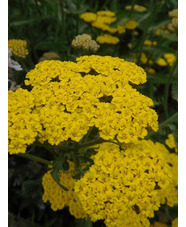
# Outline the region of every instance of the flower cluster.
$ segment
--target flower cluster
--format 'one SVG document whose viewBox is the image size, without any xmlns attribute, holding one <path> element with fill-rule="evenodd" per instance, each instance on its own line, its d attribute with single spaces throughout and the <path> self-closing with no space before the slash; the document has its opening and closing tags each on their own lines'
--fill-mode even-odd
<svg viewBox="0 0 186 227">
<path fill-rule="evenodd" d="M 147 11 L 147 8 L 143 6 L 136 4 L 135 4 L 133 9 L 138 12 L 143 12 Z M 125 7 L 126 10 L 131 10 L 132 8 L 132 6 L 130 5 L 128 5 L 126 6 Z"/>
<path fill-rule="evenodd" d="M 173 18 L 172 19 L 172 21 L 166 25 L 164 25 L 156 30 L 156 34 L 159 35 L 162 33 L 164 33 L 168 34 L 170 33 L 174 35 L 177 35 L 178 29 L 178 9 L 175 9 L 169 12 L 169 17 Z M 162 37 L 164 37 L 163 34 L 162 35 Z"/>
<path fill-rule="evenodd" d="M 169 148 L 174 149 L 175 149 L 176 152 L 178 152 L 177 148 L 173 134 L 169 134 L 167 140 L 166 138 L 165 143 Z"/>
<path fill-rule="evenodd" d="M 125 33 L 126 31 L 126 29 L 132 30 L 136 28 L 137 26 L 136 20 L 130 19 L 124 24 L 126 25 L 121 25 L 117 24 L 116 27 L 110 27 L 110 24 L 116 21 L 117 19 L 114 12 L 110 11 L 99 11 L 96 13 L 87 12 L 80 15 L 80 18 L 84 20 L 85 22 L 90 23 L 91 23 L 91 26 L 101 30 L 108 33 L 101 36 L 98 36 L 96 40 L 98 42 L 100 42 L 100 44 L 104 43 L 115 44 L 119 42 L 119 40 L 116 36 L 112 36 L 112 34 L 118 33 L 119 34 Z"/>
<path fill-rule="evenodd" d="M 34 98 L 32 94 L 26 90 L 24 90 L 21 88 L 14 92 L 10 90 L 9 92 L 8 99 L 9 97 L 8 104 L 8 112 L 9 110 L 8 117 L 8 135 L 9 143 L 8 147 L 9 151 L 10 154 L 25 153 L 27 146 L 33 143 L 38 134 L 41 130 L 40 120 L 38 115 L 34 113 L 33 113 L 32 109 L 34 108 Z"/>
<path fill-rule="evenodd" d="M 79 201 L 79 200 L 74 191 L 74 187 L 75 183 L 77 180 L 72 177 L 74 174 L 74 166 L 73 162 L 69 161 L 69 168 L 68 173 L 64 173 L 63 171 L 60 171 L 60 175 L 59 180 L 60 178 L 60 183 L 68 189 L 68 191 L 63 190 L 55 181 L 52 177 L 51 174 L 51 170 L 50 170 L 46 173 L 44 175 L 42 179 L 42 183 L 44 191 L 44 193 L 42 197 L 43 201 L 45 202 L 49 201 L 51 204 L 51 209 L 55 211 L 62 209 L 66 206 L 70 207 L 69 208 L 70 213 L 76 217 L 77 218 L 86 218 L 86 214 L 83 209 Z"/>
<path fill-rule="evenodd" d="M 15 39 L 11 39 L 9 40 L 8 41 L 8 48 L 10 48 L 12 53 L 17 56 L 23 58 L 25 58 L 29 53 L 27 47 L 27 41 L 25 40 Z"/>
<path fill-rule="evenodd" d="M 83 35 L 79 35 L 75 37 L 76 38 L 72 40 L 72 47 L 78 49 L 82 49 L 82 50 L 87 52 L 96 53 L 100 46 L 97 44 L 95 40 L 92 40 L 92 37 L 90 35 L 86 34 L 81 34 Z"/>
<path fill-rule="evenodd" d="M 176 60 L 176 56 L 172 53 L 165 53 L 163 56 L 163 58 L 159 58 L 157 61 L 157 64 L 161 66 L 165 66 L 169 65 L 171 67 Z"/>
<path fill-rule="evenodd" d="M 40 122 L 43 128 L 39 135 L 39 142 L 47 141 L 51 144 L 58 144 L 69 139 L 79 142 L 88 131 L 90 127 L 95 126 L 99 131 L 100 137 L 107 140 L 116 138 L 121 142 L 135 142 L 140 138 L 144 138 L 147 134 L 147 130 L 150 129 L 157 131 L 158 127 L 157 116 L 156 112 L 148 107 L 153 105 L 152 100 L 139 93 L 137 90 L 132 87 L 132 83 L 137 85 L 146 82 L 146 75 L 143 69 L 134 64 L 121 59 L 108 56 L 98 56 L 93 55 L 89 56 L 84 56 L 77 59 L 77 63 L 56 61 L 45 61 L 36 65 L 35 69 L 31 70 L 26 76 L 25 84 L 33 86 L 32 93 L 35 98 L 35 113 L 40 114 Z"/>
<path fill-rule="evenodd" d="M 175 218 L 172 222 L 171 227 L 178 227 L 178 218 Z"/>
<path fill-rule="evenodd" d="M 140 60 L 140 63 L 144 65 L 144 68 L 147 73 L 151 73 L 151 74 L 155 73 L 155 69 L 152 68 L 153 62 L 153 61 L 148 59 L 147 55 L 143 52 L 142 52 Z M 134 53 L 132 54 L 134 58 L 134 62 L 136 63 L 138 62 L 137 55 L 138 54 Z M 149 41 L 148 44 L 150 44 Z"/>
<path fill-rule="evenodd" d="M 157 45 L 157 41 L 145 40 L 144 43 L 144 45 L 151 46 L 156 46 Z"/>
<path fill-rule="evenodd" d="M 173 32 L 177 31 L 178 27 L 178 9 L 175 9 L 169 12 L 169 17 L 173 18 L 172 19 L 172 21 L 169 25 L 168 23 L 168 29 L 172 31 Z"/>
<path fill-rule="evenodd" d="M 96 39 L 96 41 L 100 43 L 101 44 L 105 44 L 103 43 L 110 44 L 115 44 L 119 43 L 119 38 L 115 36 L 113 36 L 109 34 L 103 34 L 105 35 L 98 36 Z"/>
<path fill-rule="evenodd" d="M 160 205 L 167 200 L 169 205 L 174 202 L 176 205 L 177 199 L 175 196 L 173 188 L 178 177 L 172 173 L 177 169 L 177 156 L 172 156 L 163 144 L 143 140 L 135 144 L 123 145 L 120 149 L 118 145 L 111 143 L 104 143 L 99 146 L 96 146 L 97 154 L 93 157 L 94 163 L 81 179 L 75 183 L 75 190 L 81 203 L 83 208 L 93 222 L 103 218 L 107 227 L 117 226 L 132 226 L 136 227 L 143 226 L 149 226 L 148 218 L 154 217 L 154 211 L 159 209 Z"/>
<path fill-rule="evenodd" d="M 43 56 L 39 58 L 39 62 L 46 60 L 59 60 L 60 58 L 60 56 L 54 52 L 46 52 L 42 55 Z"/>
</svg>

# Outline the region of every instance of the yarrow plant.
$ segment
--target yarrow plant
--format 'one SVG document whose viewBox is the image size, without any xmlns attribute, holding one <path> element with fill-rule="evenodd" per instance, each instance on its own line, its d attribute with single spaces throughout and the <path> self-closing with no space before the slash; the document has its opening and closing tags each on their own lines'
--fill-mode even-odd
<svg viewBox="0 0 186 227">
<path fill-rule="evenodd" d="M 78 49 L 85 52 L 86 53 L 96 53 L 100 47 L 96 42 L 96 41 L 91 39 L 93 38 L 90 35 L 86 34 L 81 34 L 83 35 L 79 35 L 75 37 L 72 41 L 72 47 L 76 49 Z"/>
<path fill-rule="evenodd" d="M 9 197 L 9 226 L 55 226 L 94 227 L 167 227 L 178 225 L 177 213 L 178 195 L 178 134 L 177 120 L 178 86 L 177 79 L 178 13 L 176 0 L 166 1 L 142 1 L 139 6 L 136 1 L 129 2 L 117 1 L 78 1 L 74 0 L 44 1 L 9 1 L 9 38 L 8 42 L 9 58 L 8 105 Z"/>
<path fill-rule="evenodd" d="M 99 130 L 99 135 L 102 139 L 109 140 L 117 139 L 121 143 L 137 142 L 139 138 L 144 138 L 147 134 L 148 129 L 158 130 L 158 117 L 155 111 L 149 107 L 153 105 L 152 100 L 139 93 L 137 90 L 132 87 L 133 83 L 137 85 L 146 81 L 146 76 L 144 70 L 133 63 L 127 62 L 119 58 L 95 56 L 93 55 L 78 58 L 76 63 L 71 62 L 49 61 L 45 61 L 40 63 L 32 70 L 27 74 L 25 84 L 33 86 L 32 92 L 23 91 L 26 96 L 28 109 L 29 114 L 35 118 L 35 116 L 40 116 L 40 126 L 38 132 L 36 126 L 32 125 L 37 131 L 33 134 L 42 143 L 47 141 L 52 145 L 57 145 L 69 139 L 79 142 L 91 127 L 95 127 Z M 14 109 L 18 107 L 14 104 L 15 98 L 19 99 L 22 90 L 15 92 L 14 96 L 9 95 L 10 103 L 9 113 L 15 115 L 14 119 L 19 118 L 21 113 L 20 108 L 26 105 L 21 102 L 16 104 L 20 106 L 17 114 Z M 14 133 L 22 134 L 20 128 L 16 128 L 13 121 L 11 122 L 9 130 L 10 135 L 14 129 Z M 10 138 L 10 144 L 19 143 L 15 135 Z M 19 153 L 16 149 L 17 145 L 14 147 L 15 153 Z M 26 148 L 22 152 L 26 152 Z"/>
<path fill-rule="evenodd" d="M 50 170 L 44 174 L 42 181 L 44 190 L 43 201 L 51 203 L 51 208 L 55 211 L 68 206 L 71 214 L 78 218 L 89 218 L 93 222 L 101 219 L 105 221 L 106 226 L 131 226 L 149 226 L 149 218 L 154 217 L 154 211 L 159 210 L 160 204 L 167 203 L 170 207 L 177 203 L 177 155 L 169 153 L 163 144 L 153 142 L 149 140 L 142 140 L 147 134 L 150 129 L 158 131 L 158 116 L 152 108 L 154 102 L 149 98 L 139 93 L 134 86 L 146 83 L 146 72 L 134 63 L 125 61 L 116 57 L 91 55 L 77 58 L 75 62 L 64 62 L 56 60 L 46 60 L 39 63 L 26 75 L 25 84 L 31 86 L 31 91 L 20 89 L 14 92 L 9 91 L 9 154 L 27 154 L 27 147 L 32 144 L 40 144 L 58 156 L 49 165 Z M 90 132 L 94 131 L 94 135 Z"/>
<path fill-rule="evenodd" d="M 84 20 L 85 22 L 90 23 L 92 27 L 96 28 L 105 32 L 103 35 L 97 36 L 96 41 L 102 44 L 106 43 L 107 44 L 116 44 L 120 41 L 118 37 L 112 35 L 117 33 L 119 34 L 122 34 L 126 32 L 126 29 L 132 30 L 136 28 L 138 26 L 137 22 L 133 19 L 130 19 L 126 21 L 124 25 L 116 24 L 116 27 L 111 27 L 110 25 L 117 20 L 115 12 L 111 11 L 97 11 L 96 13 L 86 12 L 80 15 L 80 18 Z"/>
<path fill-rule="evenodd" d="M 10 39 L 8 42 L 8 48 L 10 48 L 12 53 L 17 56 L 21 58 L 25 58 L 29 53 L 28 49 L 27 48 L 27 42 L 26 40 L 14 39 Z"/>
</svg>

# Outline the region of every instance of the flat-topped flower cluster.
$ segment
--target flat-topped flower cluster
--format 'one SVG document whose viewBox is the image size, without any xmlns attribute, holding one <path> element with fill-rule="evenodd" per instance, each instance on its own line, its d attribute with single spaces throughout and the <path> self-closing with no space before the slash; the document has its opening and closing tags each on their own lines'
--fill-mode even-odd
<svg viewBox="0 0 186 227">
<path fill-rule="evenodd" d="M 22 136 L 24 131 L 20 127 L 16 128 L 16 123 L 20 117 L 25 121 L 29 115 L 35 119 L 37 115 L 37 120 L 29 122 L 29 130 L 36 129 L 32 135 L 32 143 L 37 136 L 40 143 L 47 141 L 52 145 L 58 145 L 62 142 L 70 139 L 74 141 L 79 142 L 88 131 L 90 127 L 94 127 L 98 128 L 100 137 L 106 140 L 112 139 L 116 139 L 122 143 L 137 142 L 139 138 L 145 138 L 149 129 L 157 131 L 158 127 L 158 117 L 155 111 L 149 107 L 153 105 L 153 100 L 139 93 L 132 85 L 138 85 L 146 81 L 146 75 L 143 69 L 132 63 L 120 59 L 107 56 L 104 57 L 92 55 L 78 58 L 77 63 L 71 62 L 64 62 L 52 60 L 40 62 L 34 69 L 27 73 L 25 84 L 33 86 L 30 92 L 26 90 L 18 90 L 14 93 L 10 93 L 9 100 L 11 123 L 9 127 L 10 138 L 10 143 L 12 147 L 12 152 L 18 153 L 17 149 L 18 145 L 17 135 Z M 24 101 L 20 96 L 22 92 L 26 96 Z M 19 109 L 22 105 L 23 111 L 15 113 Z M 31 100 L 29 107 L 27 102 L 25 107 L 26 100 Z M 26 152 L 26 145 L 25 147 L 22 151 Z M 28 106 L 28 111 L 23 110 Z M 40 126 L 35 127 L 38 123 Z M 12 119 L 11 115 L 15 116 Z M 27 145 L 31 144 L 28 141 Z"/>
<path fill-rule="evenodd" d="M 44 202 L 50 201 L 52 210 L 62 209 L 65 205 L 69 207 L 71 214 L 78 218 L 86 218 L 87 214 L 93 222 L 103 219 L 107 227 L 133 226 L 136 227 L 146 227 L 150 226 L 149 218 L 154 217 L 154 211 L 158 210 L 161 204 L 167 203 L 170 207 L 178 203 L 177 197 L 178 175 L 178 163 L 177 154 L 169 152 L 163 144 L 153 142 L 149 140 L 143 140 L 135 144 L 123 144 L 121 148 L 117 144 L 111 143 L 104 143 L 100 145 L 95 145 L 97 154 L 92 157 L 94 163 L 81 179 L 77 180 L 73 178 L 74 173 L 70 167 L 68 174 L 60 173 L 60 182 L 69 188 L 69 191 L 64 191 L 52 178 L 49 171 L 44 175 L 42 183 L 44 188 L 44 193 L 43 198 Z"/>
</svg>

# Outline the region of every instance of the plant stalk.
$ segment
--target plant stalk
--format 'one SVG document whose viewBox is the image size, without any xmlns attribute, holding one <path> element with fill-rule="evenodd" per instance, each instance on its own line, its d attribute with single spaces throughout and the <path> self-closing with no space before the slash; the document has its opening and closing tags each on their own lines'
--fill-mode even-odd
<svg viewBox="0 0 186 227">
<path fill-rule="evenodd" d="M 23 154 L 17 154 L 18 156 L 26 158 L 40 163 L 47 165 L 47 166 L 51 164 L 51 162 L 45 159 L 32 155 L 25 153 L 21 153 Z"/>
</svg>

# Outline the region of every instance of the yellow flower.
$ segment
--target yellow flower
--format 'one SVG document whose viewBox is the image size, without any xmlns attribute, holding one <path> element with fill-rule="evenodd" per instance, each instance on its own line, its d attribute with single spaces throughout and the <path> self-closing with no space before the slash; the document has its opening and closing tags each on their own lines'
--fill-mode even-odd
<svg viewBox="0 0 186 227">
<path fill-rule="evenodd" d="M 83 35 L 79 35 L 75 37 L 76 38 L 72 40 L 72 47 L 76 48 L 77 49 L 81 49 L 87 52 L 91 52 L 96 53 L 100 46 L 97 44 L 95 40 L 92 40 L 92 37 L 90 35 L 86 34 L 81 34 Z"/>
<path fill-rule="evenodd" d="M 165 143 L 169 148 L 173 149 L 174 148 L 176 152 L 178 151 L 177 148 L 173 134 L 169 134 L 167 140 L 166 138 Z"/>
<path fill-rule="evenodd" d="M 59 60 L 60 58 L 60 56 L 54 52 L 45 52 L 39 60 L 39 62 L 46 60 Z"/>
<path fill-rule="evenodd" d="M 134 6 L 134 10 L 138 12 L 143 12 L 147 11 L 147 8 L 143 6 L 135 4 Z M 130 5 L 128 5 L 124 8 L 127 10 L 131 10 L 132 6 Z"/>
<path fill-rule="evenodd" d="M 77 180 L 72 177 L 75 174 L 73 170 L 74 170 L 74 166 L 73 162 L 69 161 L 69 168 L 68 173 L 64 173 L 61 169 L 60 174 L 60 183 L 68 189 L 68 191 L 63 190 L 55 181 L 52 177 L 51 174 L 51 170 L 50 170 L 46 173 L 44 175 L 42 179 L 42 183 L 44 191 L 44 193 L 42 197 L 43 201 L 44 202 L 50 201 L 51 205 L 51 209 L 55 211 L 63 209 L 66 206 L 70 207 L 69 208 L 70 213 L 76 217 L 74 218 L 86 218 L 86 214 L 83 209 L 79 200 L 73 189 L 74 185 Z"/>
<path fill-rule="evenodd" d="M 138 138 L 144 138 L 150 128 L 156 132 L 158 128 L 157 115 L 155 111 L 150 108 L 153 104 L 152 100 L 142 95 L 133 88 L 132 83 L 137 85 L 146 82 L 146 75 L 144 70 L 133 63 L 125 61 L 121 59 L 108 56 L 100 56 L 92 55 L 90 56 L 84 56 L 76 59 L 77 63 L 56 61 L 44 61 L 37 64 L 35 68 L 27 73 L 25 84 L 33 86 L 31 93 L 34 98 L 35 107 L 34 112 L 40 116 L 40 123 L 44 129 L 38 133 L 38 138 L 41 143 L 47 141 L 53 145 L 57 145 L 69 139 L 79 142 L 88 131 L 90 127 L 97 127 L 100 137 L 107 140 L 116 138 L 121 142 L 129 143 L 138 141 Z"/>
<path fill-rule="evenodd" d="M 80 180 L 76 182 L 74 188 L 83 208 L 93 222 L 103 218 L 107 227 L 114 226 L 118 227 L 123 226 L 149 226 L 148 218 L 152 218 L 154 215 L 154 211 L 159 209 L 161 203 L 165 203 L 165 199 L 172 202 L 172 197 L 175 197 L 175 183 L 178 175 L 172 173 L 176 169 L 177 156 L 172 156 L 162 143 L 154 143 L 151 141 L 142 140 L 137 142 L 136 144 L 124 144 L 120 149 L 117 144 L 109 143 L 104 143 L 100 145 L 95 145 L 94 147 L 97 152 L 93 157 L 94 163 Z M 177 200 L 173 202 L 176 204 Z"/>
<path fill-rule="evenodd" d="M 175 218 L 172 222 L 172 223 L 171 227 L 178 227 L 178 218 Z"/>
<path fill-rule="evenodd" d="M 8 48 L 10 48 L 12 53 L 17 56 L 23 58 L 25 58 L 29 53 L 27 47 L 27 41 L 25 40 L 15 39 L 11 39 L 9 40 L 8 41 Z"/>
<path fill-rule="evenodd" d="M 147 68 L 149 67 L 145 68 L 146 72 L 151 73 L 149 74 L 154 74 L 156 71 L 152 68 Z"/>
<path fill-rule="evenodd" d="M 173 9 L 173 10 L 169 12 L 169 17 L 173 17 L 178 18 L 178 9 Z"/>
<path fill-rule="evenodd" d="M 26 151 L 27 145 L 28 145 L 32 144 L 35 140 L 38 134 L 41 130 L 40 120 L 38 114 L 33 113 L 32 109 L 34 108 L 34 98 L 31 93 L 26 90 L 24 90 L 21 88 L 14 92 L 9 90 L 8 99 L 8 134 L 9 143 L 8 150 L 10 154 L 12 154 L 25 153 Z"/>
<path fill-rule="evenodd" d="M 82 19 L 86 22 L 92 22 L 96 20 L 97 16 L 95 13 L 87 12 L 80 15 L 81 20 Z"/>
<path fill-rule="evenodd" d="M 144 45 L 151 46 L 152 44 L 153 43 L 149 40 L 145 40 L 144 43 Z"/>
<path fill-rule="evenodd" d="M 176 60 L 176 56 L 174 54 L 170 53 L 166 53 L 163 55 L 167 62 L 168 62 L 169 66 L 172 66 L 173 64 Z"/>
<path fill-rule="evenodd" d="M 126 29 L 134 30 L 138 25 L 136 21 L 134 19 L 130 19 L 124 24 L 126 25 L 124 25 Z"/>
<path fill-rule="evenodd" d="M 118 38 L 114 36 L 112 36 L 108 34 L 103 34 L 105 35 L 99 36 L 97 37 L 96 40 L 98 42 L 101 44 L 105 44 L 103 43 L 110 44 L 115 44 L 119 43 L 119 38 Z"/>
<path fill-rule="evenodd" d="M 167 62 L 164 60 L 166 59 L 160 58 L 157 60 L 157 64 L 161 66 L 167 66 Z"/>
</svg>

